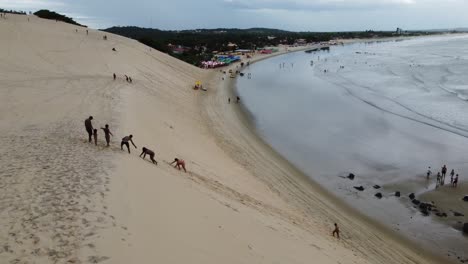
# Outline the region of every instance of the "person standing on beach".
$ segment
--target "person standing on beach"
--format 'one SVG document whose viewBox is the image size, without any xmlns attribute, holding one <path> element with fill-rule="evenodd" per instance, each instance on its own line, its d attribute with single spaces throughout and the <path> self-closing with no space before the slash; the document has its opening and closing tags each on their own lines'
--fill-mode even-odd
<svg viewBox="0 0 468 264">
<path fill-rule="evenodd" d="M 339 240 L 340 238 L 340 234 L 339 236 L 340 231 L 338 226 L 336 222 L 334 225 L 334 227 L 335 227 L 332 233 L 332 234 L 334 238 L 336 233 L 336 236 Z"/>
<path fill-rule="evenodd" d="M 441 180 L 441 175 L 439 171 L 437 174 L 437 177 L 436 188 L 438 188 L 440 184 Z"/>
<path fill-rule="evenodd" d="M 444 185 L 446 173 L 447 172 L 447 168 L 445 164 L 442 168 L 442 172 L 441 185 Z"/>
<path fill-rule="evenodd" d="M 431 167 L 428 167 L 427 175 L 427 179 L 429 179 L 432 174 Z"/>
<path fill-rule="evenodd" d="M 124 136 L 126 137 L 122 138 L 121 145 L 121 150 L 123 150 L 123 146 L 125 145 L 127 147 L 128 151 L 129 155 L 130 153 L 129 141 L 130 142 L 131 142 L 133 146 L 137 149 L 137 147 L 134 143 L 132 139 L 133 137 L 133 135 L 128 135 L 130 136 Z"/>
<path fill-rule="evenodd" d="M 106 123 L 105 128 L 101 128 L 103 127 L 100 128 L 104 131 L 105 135 L 105 137 L 107 145 L 108 148 L 110 145 L 110 136 L 114 136 L 113 135 L 110 130 L 109 127 L 108 123 L 107 125 Z"/>
<path fill-rule="evenodd" d="M 240 101 L 240 97 L 238 96 L 235 98 L 237 99 L 236 103 L 239 103 Z"/>
<path fill-rule="evenodd" d="M 180 170 L 182 167 L 185 173 L 186 171 L 187 173 L 185 166 L 185 161 L 181 159 L 175 158 L 173 162 L 169 164 L 171 165 L 175 163 L 175 164 L 174 168 L 178 168 Z"/>
<path fill-rule="evenodd" d="M 229 105 L 231 100 L 229 96 L 228 101 L 228 103 Z"/>
<path fill-rule="evenodd" d="M 452 169 L 450 174 L 451 178 L 451 182 L 450 180 L 451 184 L 453 184 L 454 176 L 455 174 L 454 169 Z"/>
<path fill-rule="evenodd" d="M 113 73 L 113 79 L 116 80 L 116 75 L 117 74 Z"/>
<path fill-rule="evenodd" d="M 93 118 L 91 115 L 89 118 L 85 120 L 85 127 L 89 137 L 89 142 L 92 142 L 93 129 L 92 122 L 90 122 L 94 119 Z"/>
<path fill-rule="evenodd" d="M 458 181 L 458 177 L 459 177 L 457 173 L 456 176 L 454 180 L 452 185 L 453 187 L 457 187 Z"/>
<path fill-rule="evenodd" d="M 97 147 L 97 134 L 98 130 L 97 129 L 93 129 L 93 135 L 95 144 Z"/>
<path fill-rule="evenodd" d="M 144 160 L 147 154 L 148 155 L 149 155 L 152 162 L 157 165 L 157 160 L 156 162 L 154 158 L 155 154 L 154 151 L 151 150 L 146 148 L 147 147 L 143 147 L 142 149 L 142 153 L 140 155 Z M 143 154 L 143 158 L 142 156 Z"/>
</svg>

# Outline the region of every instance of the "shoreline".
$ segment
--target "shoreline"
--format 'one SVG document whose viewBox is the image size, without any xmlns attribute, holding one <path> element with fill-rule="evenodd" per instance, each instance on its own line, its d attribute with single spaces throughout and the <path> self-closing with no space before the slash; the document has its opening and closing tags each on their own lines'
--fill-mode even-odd
<svg viewBox="0 0 468 264">
<path fill-rule="evenodd" d="M 428 259 L 425 260 L 436 263 L 456 263 L 442 255 L 436 254 L 431 252 L 427 249 L 417 245 L 417 243 L 397 233 L 386 225 L 365 215 L 349 205 L 327 190 L 294 166 L 284 157 L 282 156 L 260 137 L 257 133 L 251 115 L 241 102 L 240 108 L 235 108 L 234 113 L 241 128 L 249 135 L 251 139 L 256 141 L 251 144 L 260 146 L 260 152 L 270 156 L 281 163 L 281 167 L 293 174 L 293 176 L 306 185 L 301 187 L 309 188 L 315 192 L 319 193 L 319 196 L 324 197 L 329 203 L 333 203 L 341 214 L 357 220 L 366 225 L 369 225 L 386 237 L 391 239 L 400 246 L 410 249 L 414 252 L 424 252 L 418 255 Z M 238 75 L 234 78 L 228 78 L 223 82 L 220 76 L 224 76 L 218 72 L 213 72 L 211 79 L 218 79 L 218 89 L 224 90 L 224 96 L 229 96 L 235 98 L 237 88 L 235 82 Z M 308 46 L 292 51 L 286 51 L 250 59 L 250 65 L 260 61 L 294 52 L 302 52 L 309 49 L 314 48 L 314 46 Z M 354 40 L 344 43 L 343 45 L 372 41 L 392 41 L 410 39 L 414 37 L 405 38 L 364 39 Z M 224 70 L 232 69 L 237 69 L 231 65 Z M 239 68 L 240 71 L 249 66 L 244 66 L 244 68 Z M 218 95 L 218 99 L 221 99 L 222 95 Z M 216 80 L 211 81 L 216 83 Z"/>
</svg>

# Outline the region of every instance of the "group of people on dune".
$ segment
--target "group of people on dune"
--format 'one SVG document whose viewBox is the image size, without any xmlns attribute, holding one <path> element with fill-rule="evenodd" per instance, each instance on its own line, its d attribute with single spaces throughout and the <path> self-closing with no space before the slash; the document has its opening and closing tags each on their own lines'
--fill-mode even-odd
<svg viewBox="0 0 468 264">
<path fill-rule="evenodd" d="M 98 129 L 94 128 L 92 124 L 93 116 L 89 116 L 84 122 L 86 130 L 88 134 L 88 140 L 90 143 L 93 142 L 93 138 L 96 146 L 98 145 L 97 141 L 98 133 Z M 123 137 L 120 145 L 122 151 L 125 145 L 129 154 L 131 153 L 130 148 L 130 142 L 137 150 L 138 148 L 133 141 L 133 136 L 131 133 L 130 135 Z M 157 165 L 157 161 L 155 159 L 155 152 L 149 149 L 150 148 L 143 147 L 140 155 L 144 160 L 147 154 L 148 155 L 153 164 Z M 111 146 L 110 145 L 110 137 L 114 135 L 111 133 L 108 123 L 100 129 L 103 130 L 106 141 L 107 147 Z M 171 165 L 175 164 L 174 168 L 182 169 L 187 173 L 185 166 L 185 161 L 181 159 L 175 158 Z"/>
</svg>

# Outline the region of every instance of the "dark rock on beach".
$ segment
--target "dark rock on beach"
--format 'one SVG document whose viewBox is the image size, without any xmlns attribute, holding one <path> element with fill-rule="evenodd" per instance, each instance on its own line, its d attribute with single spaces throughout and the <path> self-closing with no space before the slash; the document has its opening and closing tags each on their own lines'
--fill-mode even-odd
<svg viewBox="0 0 468 264">
<path fill-rule="evenodd" d="M 376 193 L 375 196 L 376 197 L 380 199 L 383 197 L 381 193 Z"/>
<path fill-rule="evenodd" d="M 468 202 L 468 196 L 465 196 L 463 199 L 463 201 Z"/>
<path fill-rule="evenodd" d="M 359 191 L 364 191 L 364 187 L 362 186 L 354 186 L 355 189 Z"/>
<path fill-rule="evenodd" d="M 447 217 L 447 215 L 448 214 L 439 212 L 435 214 L 439 217 Z"/>
<path fill-rule="evenodd" d="M 400 197 L 401 195 L 400 191 L 396 191 L 395 194 L 396 197 Z"/>
<path fill-rule="evenodd" d="M 453 214 L 455 217 L 462 217 L 465 216 L 461 213 L 454 211 Z"/>
<path fill-rule="evenodd" d="M 412 192 L 409 196 L 409 197 L 411 200 L 415 199 L 415 194 L 413 193 Z"/>
<path fill-rule="evenodd" d="M 412 200 L 413 204 L 418 205 L 420 204 L 420 201 L 416 199 L 414 199 Z"/>
<path fill-rule="evenodd" d="M 353 173 L 350 173 L 347 178 L 351 180 L 354 180 L 355 176 Z"/>
<path fill-rule="evenodd" d="M 372 186 L 376 189 L 380 189 L 381 187 L 382 186 L 376 185 Z"/>
<path fill-rule="evenodd" d="M 463 232 L 466 234 L 468 234 L 468 223 L 464 223 L 463 228 Z"/>
</svg>

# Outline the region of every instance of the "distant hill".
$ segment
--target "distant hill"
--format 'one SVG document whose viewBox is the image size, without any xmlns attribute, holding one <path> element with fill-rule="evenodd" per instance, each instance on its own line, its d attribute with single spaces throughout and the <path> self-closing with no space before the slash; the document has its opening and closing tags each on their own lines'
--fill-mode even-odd
<svg viewBox="0 0 468 264">
<path fill-rule="evenodd" d="M 33 14 L 41 18 L 55 20 L 60 21 L 71 24 L 83 27 L 88 27 L 80 24 L 73 20 L 73 19 L 61 14 L 57 13 L 53 11 L 45 10 L 44 9 L 36 12 Z"/>
<path fill-rule="evenodd" d="M 104 31 L 116 34 L 137 40 L 144 44 L 171 55 L 194 65 L 199 65 L 200 61 L 210 59 L 214 51 L 226 51 L 234 49 L 252 49 L 261 48 L 267 46 L 276 46 L 280 44 L 294 45 L 296 43 L 306 43 L 326 41 L 335 39 L 370 38 L 401 36 L 396 31 L 377 31 L 369 30 L 358 32 L 295 32 L 276 29 L 260 28 L 239 29 L 235 28 L 200 29 L 184 30 L 163 30 L 130 26 L 125 27 L 113 27 L 102 30 Z M 404 34 L 406 36 L 432 34 L 429 32 L 411 31 Z"/>
</svg>

